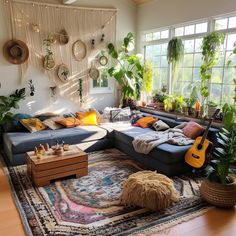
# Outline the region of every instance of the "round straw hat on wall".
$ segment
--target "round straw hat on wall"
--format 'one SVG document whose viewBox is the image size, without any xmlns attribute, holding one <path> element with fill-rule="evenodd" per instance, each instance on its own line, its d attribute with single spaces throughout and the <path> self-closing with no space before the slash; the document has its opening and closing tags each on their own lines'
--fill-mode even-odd
<svg viewBox="0 0 236 236">
<path fill-rule="evenodd" d="M 27 46 L 23 41 L 13 39 L 6 42 L 3 47 L 3 54 L 7 61 L 13 64 L 22 64 L 28 60 L 29 56 L 29 50 Z"/>
</svg>

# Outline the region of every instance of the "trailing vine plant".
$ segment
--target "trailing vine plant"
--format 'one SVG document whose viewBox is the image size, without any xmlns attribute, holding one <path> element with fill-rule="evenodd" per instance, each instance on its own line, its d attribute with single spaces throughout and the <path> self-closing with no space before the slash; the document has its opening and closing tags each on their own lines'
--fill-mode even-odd
<svg viewBox="0 0 236 236">
<path fill-rule="evenodd" d="M 172 77 L 174 82 L 175 82 L 174 77 L 175 79 L 176 70 L 178 66 L 183 59 L 184 55 L 184 45 L 182 41 L 183 40 L 177 37 L 174 37 L 169 41 L 167 51 L 167 59 L 169 64 L 172 64 Z"/>
<path fill-rule="evenodd" d="M 201 47 L 202 49 L 202 58 L 203 62 L 200 69 L 201 83 L 200 91 L 202 98 L 202 102 L 201 113 L 202 117 L 205 117 L 206 113 L 206 101 L 209 95 L 210 95 L 209 88 L 209 83 L 211 79 L 212 73 L 212 69 L 218 61 L 219 57 L 219 53 L 221 45 L 223 44 L 225 39 L 225 35 L 224 33 L 216 32 L 212 32 L 204 37 L 203 40 Z"/>
</svg>

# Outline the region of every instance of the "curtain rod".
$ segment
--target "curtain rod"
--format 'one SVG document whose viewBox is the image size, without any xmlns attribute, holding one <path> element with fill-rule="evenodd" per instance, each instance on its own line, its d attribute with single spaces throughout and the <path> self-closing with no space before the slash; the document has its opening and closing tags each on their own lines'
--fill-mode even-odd
<svg viewBox="0 0 236 236">
<path fill-rule="evenodd" d="M 101 11 L 112 11 L 117 12 L 117 9 L 115 8 L 100 8 L 86 7 L 72 6 L 63 5 L 48 3 L 37 2 L 33 1 L 21 0 L 12 0 L 13 2 L 20 3 L 30 4 L 35 5 L 39 5 L 53 7 L 59 8 L 76 9 L 82 10 Z"/>
</svg>

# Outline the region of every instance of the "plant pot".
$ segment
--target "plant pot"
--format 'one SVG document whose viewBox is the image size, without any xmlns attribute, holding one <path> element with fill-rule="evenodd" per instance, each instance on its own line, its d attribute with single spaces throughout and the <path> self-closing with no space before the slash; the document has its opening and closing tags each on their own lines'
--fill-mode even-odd
<svg viewBox="0 0 236 236">
<path fill-rule="evenodd" d="M 162 111 L 164 111 L 164 103 L 162 102 L 156 102 L 156 109 Z"/>
<path fill-rule="evenodd" d="M 208 117 L 211 118 L 214 114 L 216 110 L 216 107 L 208 107 Z"/>
<path fill-rule="evenodd" d="M 225 208 L 230 208 L 235 206 L 236 204 L 236 179 L 231 177 L 232 183 L 228 184 L 222 184 L 214 182 L 211 182 L 207 179 L 204 180 L 201 185 L 200 190 L 201 195 L 204 200 L 215 206 Z"/>
</svg>

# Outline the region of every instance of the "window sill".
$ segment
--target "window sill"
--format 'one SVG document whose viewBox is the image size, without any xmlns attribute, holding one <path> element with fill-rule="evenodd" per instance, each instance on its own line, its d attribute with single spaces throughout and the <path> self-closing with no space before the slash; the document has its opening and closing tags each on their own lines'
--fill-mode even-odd
<svg viewBox="0 0 236 236">
<path fill-rule="evenodd" d="M 100 94 L 113 94 L 113 90 L 109 88 L 103 88 L 99 89 L 91 89 L 90 92 L 91 95 Z"/>
</svg>

